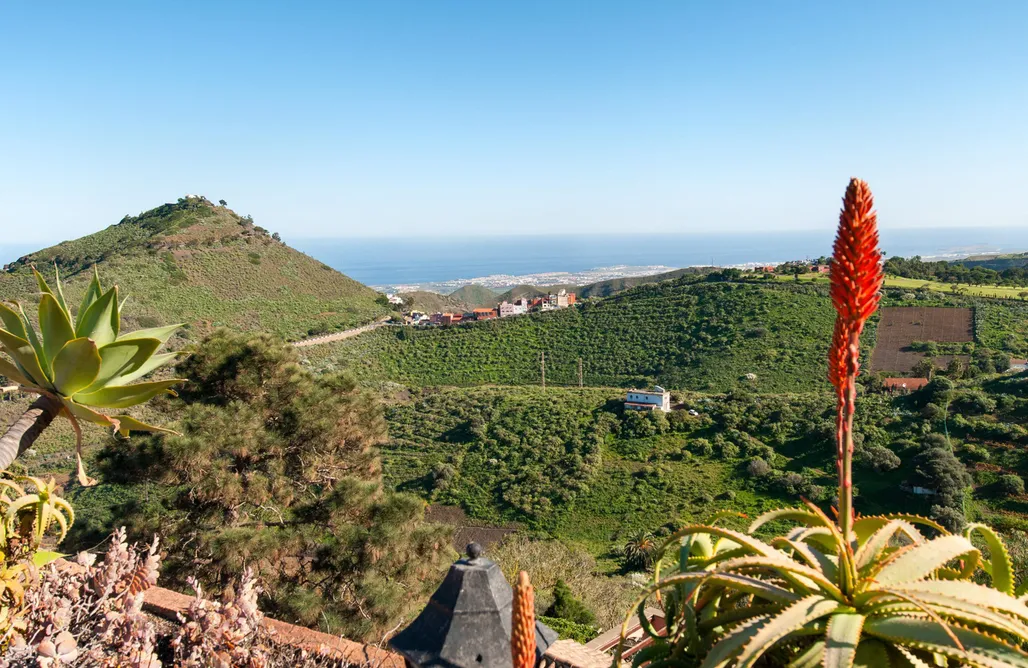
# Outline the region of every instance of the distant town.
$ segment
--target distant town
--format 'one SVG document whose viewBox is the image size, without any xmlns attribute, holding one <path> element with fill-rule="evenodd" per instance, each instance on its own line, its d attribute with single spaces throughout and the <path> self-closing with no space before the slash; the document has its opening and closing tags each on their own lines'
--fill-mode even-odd
<svg viewBox="0 0 1028 668">
<path fill-rule="evenodd" d="M 531 298 L 520 298 L 509 302 L 505 300 L 493 307 L 475 308 L 466 312 L 438 312 L 429 314 L 415 310 L 405 313 L 403 317 L 406 324 L 418 326 L 449 326 L 466 322 L 496 319 L 537 312 L 543 312 L 567 308 L 576 304 L 576 294 L 562 289 L 554 293 Z M 386 295 L 390 303 L 397 305 L 405 304 L 403 298 L 395 294 Z"/>
</svg>

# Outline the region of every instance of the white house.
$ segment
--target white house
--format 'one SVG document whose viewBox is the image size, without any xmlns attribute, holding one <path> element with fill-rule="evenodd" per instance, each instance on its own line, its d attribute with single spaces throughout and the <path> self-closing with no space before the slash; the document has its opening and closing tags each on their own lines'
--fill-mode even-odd
<svg viewBox="0 0 1028 668">
<path fill-rule="evenodd" d="M 397 305 L 402 305 L 404 302 L 403 298 L 396 294 L 389 293 L 386 295 L 389 303 Z"/>
<path fill-rule="evenodd" d="M 625 409 L 630 410 L 660 410 L 664 412 L 670 412 L 670 392 L 659 386 L 654 386 L 651 391 L 634 389 L 628 390 L 624 404 Z"/>
<path fill-rule="evenodd" d="M 499 318 L 507 317 L 517 315 L 526 314 L 528 311 L 528 305 L 527 300 L 519 299 L 511 303 L 504 301 L 499 304 Z"/>
</svg>

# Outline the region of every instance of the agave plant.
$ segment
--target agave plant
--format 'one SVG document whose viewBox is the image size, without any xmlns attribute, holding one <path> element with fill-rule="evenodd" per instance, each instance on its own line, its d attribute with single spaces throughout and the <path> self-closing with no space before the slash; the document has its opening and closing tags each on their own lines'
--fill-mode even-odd
<svg viewBox="0 0 1028 668">
<path fill-rule="evenodd" d="M 173 361 L 177 353 L 156 354 L 180 325 L 121 333 L 121 307 L 117 285 L 103 292 L 96 268 L 75 316 L 67 306 L 58 274 L 52 290 L 41 274 L 33 268 L 39 288 L 38 333 L 20 305 L 0 303 L 0 349 L 11 361 L 0 356 L 0 373 L 20 385 L 23 389 L 41 395 L 30 408 L 0 439 L 0 469 L 6 469 L 58 415 L 69 418 L 76 432 L 79 481 L 89 485 L 82 466 L 80 420 L 111 428 L 127 436 L 130 431 L 169 431 L 142 422 L 126 414 L 108 415 L 101 411 L 122 409 L 140 404 L 159 394 L 172 392 L 170 387 L 183 381 L 177 379 L 136 382 L 154 370 Z"/>
<path fill-rule="evenodd" d="M 853 418 L 856 398 L 855 381 L 859 368 L 859 337 L 865 321 L 877 308 L 882 279 L 876 217 L 868 184 L 854 178 L 847 189 L 833 258 L 831 295 L 838 314 L 829 357 L 829 377 L 837 392 L 836 437 L 839 491 L 837 522 L 813 504 L 769 512 L 753 521 L 745 533 L 710 524 L 685 527 L 670 537 L 658 554 L 653 584 L 640 596 L 621 629 L 624 638 L 631 616 L 637 612 L 651 644 L 633 655 L 633 665 L 665 666 L 742 667 L 757 665 L 840 668 L 855 666 L 1028 666 L 1028 610 L 1023 591 L 1015 591 L 1010 558 L 999 536 L 985 525 L 972 525 L 956 536 L 931 520 L 904 514 L 860 518 L 852 505 Z M 665 608 L 666 630 L 656 631 L 642 612 L 647 600 L 655 594 Z M 768 542 L 752 535 L 771 521 L 791 521 L 799 526 Z M 678 546 L 678 573 L 661 578 L 662 559 Z M 975 534 L 988 548 L 988 558 L 970 541 Z M 975 582 L 983 572 L 992 586 Z"/>
</svg>

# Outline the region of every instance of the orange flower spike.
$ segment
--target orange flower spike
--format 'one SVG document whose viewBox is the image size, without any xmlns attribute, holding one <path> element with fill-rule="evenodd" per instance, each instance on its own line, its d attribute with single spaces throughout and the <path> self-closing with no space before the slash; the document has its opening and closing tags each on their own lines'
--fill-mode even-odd
<svg viewBox="0 0 1028 668">
<path fill-rule="evenodd" d="M 884 277 L 878 245 L 877 215 L 873 208 L 873 197 L 867 183 L 854 177 L 847 188 L 835 243 L 831 271 L 831 297 L 839 315 L 858 335 L 869 316 L 877 309 Z"/>
<path fill-rule="evenodd" d="M 533 668 L 536 664 L 536 643 L 534 605 L 534 593 L 527 572 L 521 571 L 518 575 L 518 579 L 513 592 L 511 645 L 513 668 Z"/>
</svg>

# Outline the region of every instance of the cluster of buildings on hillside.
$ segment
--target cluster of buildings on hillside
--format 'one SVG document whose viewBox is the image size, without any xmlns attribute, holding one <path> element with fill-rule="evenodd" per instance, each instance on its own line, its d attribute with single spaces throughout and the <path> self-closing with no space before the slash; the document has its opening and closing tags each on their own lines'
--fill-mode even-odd
<svg viewBox="0 0 1028 668">
<path fill-rule="evenodd" d="M 523 298 L 517 299 L 512 302 L 504 301 L 492 308 L 476 308 L 471 311 L 461 313 L 453 312 L 428 314 L 416 311 L 412 311 L 406 318 L 410 324 L 419 325 L 427 325 L 448 326 L 465 322 L 495 319 L 536 312 L 542 312 L 566 308 L 576 303 L 576 295 L 563 289 L 555 293 L 533 298 Z"/>
</svg>

